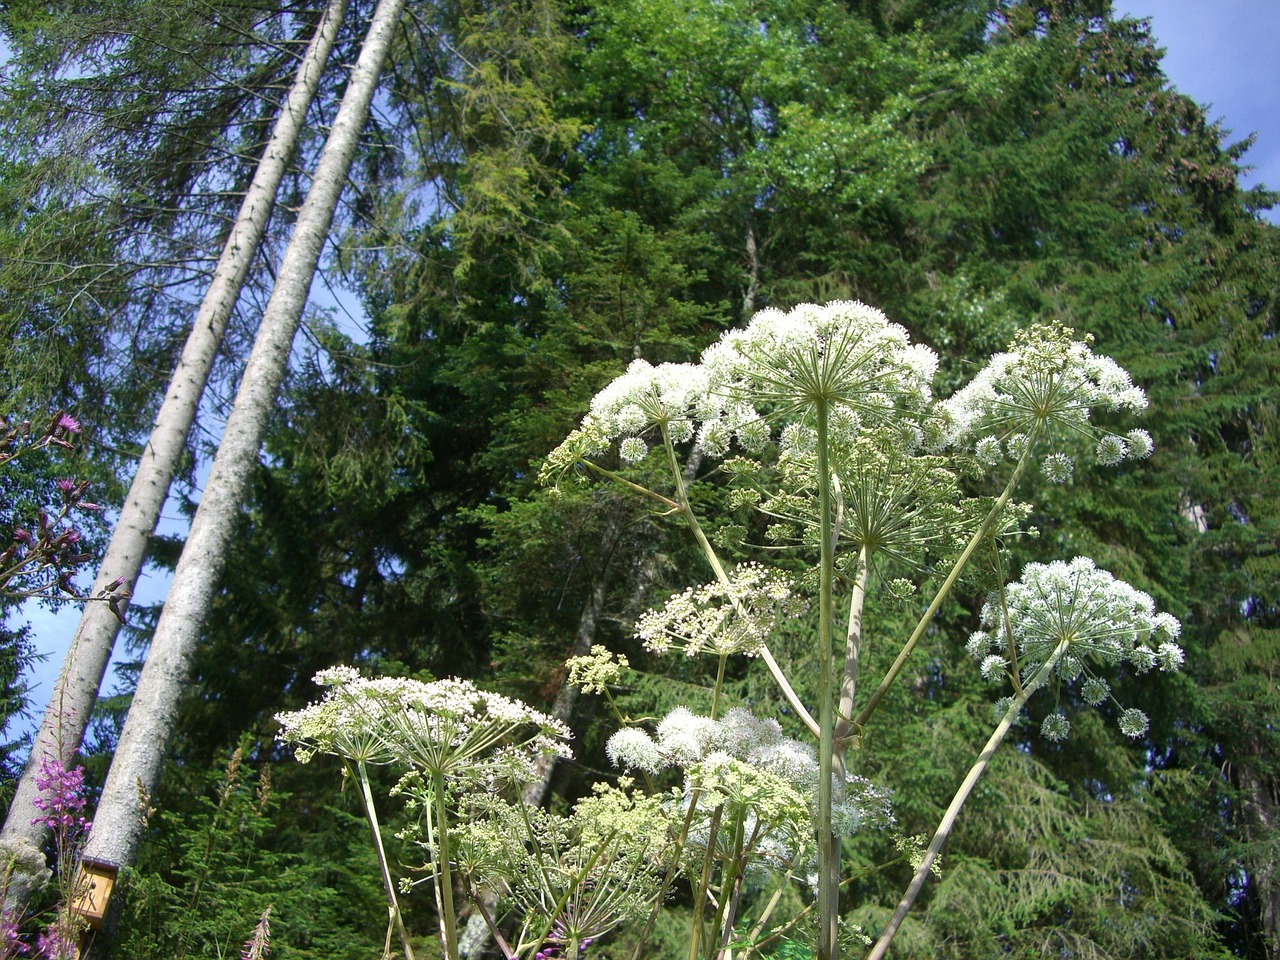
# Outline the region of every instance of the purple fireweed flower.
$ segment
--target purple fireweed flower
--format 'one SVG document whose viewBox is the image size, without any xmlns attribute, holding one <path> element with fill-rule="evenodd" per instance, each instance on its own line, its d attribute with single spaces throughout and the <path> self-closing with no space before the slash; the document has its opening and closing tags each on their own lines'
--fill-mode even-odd
<svg viewBox="0 0 1280 960">
<path fill-rule="evenodd" d="M 13 921 L 11 911 L 4 911 L 0 916 L 0 956 L 7 957 L 30 954 L 31 947 L 21 941 L 17 922 Z"/>
<path fill-rule="evenodd" d="M 74 960 L 79 956 L 78 943 L 65 930 L 61 929 L 56 923 L 37 936 L 36 946 L 39 956 L 48 960 Z"/>
<path fill-rule="evenodd" d="M 44 815 L 32 820 L 32 824 L 41 824 L 52 829 L 76 827 L 86 831 L 91 824 L 83 817 L 79 815 L 85 806 L 84 787 L 84 768 L 80 765 L 68 771 L 57 757 L 43 757 L 35 784 L 42 795 L 33 800 L 33 805 Z"/>
</svg>

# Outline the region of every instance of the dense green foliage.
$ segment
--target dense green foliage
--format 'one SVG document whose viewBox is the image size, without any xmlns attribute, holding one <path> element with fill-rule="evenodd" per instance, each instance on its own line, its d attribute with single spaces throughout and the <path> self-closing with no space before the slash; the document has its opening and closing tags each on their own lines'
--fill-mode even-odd
<svg viewBox="0 0 1280 960">
<path fill-rule="evenodd" d="M 369 956 L 382 932 L 376 889 L 351 798 L 335 795 L 331 770 L 281 765 L 269 809 L 222 775 L 237 743 L 256 767 L 275 757 L 273 713 L 305 703 L 314 671 L 342 661 L 397 675 L 464 676 L 545 707 L 562 697 L 563 658 L 595 641 L 627 654 L 637 669 L 625 703 L 634 715 L 706 706 L 708 676 L 695 664 L 649 663 L 630 634 L 639 613 L 703 572 L 673 523 L 606 489 L 584 488 L 557 499 L 535 489 L 538 460 L 564 436 L 594 392 L 635 358 L 683 361 L 759 307 L 853 296 L 878 306 L 941 354 L 948 388 L 1033 319 L 1059 320 L 1093 336 L 1151 395 L 1152 460 L 1036 492 L 1037 554 L 1090 555 L 1186 622 L 1187 678 L 1168 688 L 1132 679 L 1153 727 L 1136 745 L 1082 711 L 1067 745 L 1044 742 L 1037 713 L 983 782 L 950 843 L 944 873 L 894 945 L 898 956 L 1273 957 L 1280 955 L 1280 741 L 1277 421 L 1279 233 L 1257 216 L 1272 197 L 1237 186 L 1245 145 L 1225 146 L 1199 105 L 1168 89 L 1146 26 L 1113 19 L 1105 2 L 932 0 L 832 4 L 817 0 L 620 0 L 595 6 L 456 2 L 407 16 L 332 262 L 358 288 L 370 335 L 354 340 L 335 323 L 316 323 L 295 362 L 209 630 L 146 851 L 122 956 L 213 955 L 245 940 L 266 903 L 275 903 L 280 956 Z M 8 4 L 0 26 L 20 57 L 6 69 L 5 129 L 16 133 L 0 164 L 0 414 L 35 403 L 98 411 L 111 437 L 139 443 L 186 315 L 176 299 L 212 255 L 226 193 L 242 182 L 271 107 L 247 93 L 278 81 L 277 41 L 303 33 L 312 3 L 286 9 L 146 3 L 124 29 L 101 4 L 102 22 L 39 20 L 48 5 Z M 869 732 L 884 763 L 858 772 L 898 784 L 897 813 L 906 834 L 929 831 L 990 727 L 982 681 L 961 648 L 983 593 L 973 581 L 963 610 L 930 634 Z M 590 703 L 573 706 L 576 761 L 559 769 L 556 794 L 573 799 L 606 763 Z M 17 115 L 27 100 L 103 118 L 90 154 L 40 150 L 50 106 Z M 873 931 L 892 909 L 910 870 L 897 865 L 852 881 L 853 918 Z M 154 61 L 155 73 L 89 80 L 53 68 L 110 48 L 125 72 Z M 731 689 L 760 714 L 782 711 L 767 681 L 737 664 Z M 184 58 L 155 59 L 132 46 L 180 36 Z M 720 499 L 725 479 L 706 470 L 693 496 Z M 869 842 L 850 851 L 869 867 L 896 855 Z M 183 921 L 194 896 L 212 904 L 207 923 Z M 119 164 L 94 175 L 74 160 L 104 155 Z M 94 262 L 109 265 L 90 288 L 79 279 Z"/>
</svg>

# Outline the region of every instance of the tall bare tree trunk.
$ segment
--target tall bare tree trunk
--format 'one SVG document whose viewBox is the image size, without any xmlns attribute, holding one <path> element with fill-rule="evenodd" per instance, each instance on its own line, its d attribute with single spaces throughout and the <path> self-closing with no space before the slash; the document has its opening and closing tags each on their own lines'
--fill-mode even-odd
<svg viewBox="0 0 1280 960">
<path fill-rule="evenodd" d="M 189 680 L 193 657 L 212 603 L 279 386 L 286 372 L 291 348 L 328 231 L 354 156 L 405 0 L 380 0 L 283 260 L 274 289 L 267 306 L 199 506 L 175 573 L 99 803 L 84 858 L 121 867 L 134 864 L 143 822 L 139 799 L 157 788 L 181 695 Z"/>
<path fill-rule="evenodd" d="M 293 154 L 345 11 L 346 0 L 330 0 L 312 37 L 227 240 L 171 380 L 92 589 L 92 595 L 98 596 L 114 581 L 136 582 L 143 563 L 149 538 L 154 532 L 222 338 L 250 265 L 260 245 L 287 162 Z M 104 602 L 86 604 L 3 828 L 4 840 L 24 839 L 39 845 L 47 828 L 31 823 L 39 814 L 32 803 L 40 795 L 34 781 L 45 758 L 56 758 L 68 766 L 78 751 L 121 624 Z"/>
</svg>

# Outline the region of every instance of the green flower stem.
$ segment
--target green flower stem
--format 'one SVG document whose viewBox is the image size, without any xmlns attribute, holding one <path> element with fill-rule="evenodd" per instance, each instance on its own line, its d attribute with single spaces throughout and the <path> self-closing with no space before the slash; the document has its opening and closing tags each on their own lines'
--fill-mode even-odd
<svg viewBox="0 0 1280 960">
<path fill-rule="evenodd" d="M 708 561 L 718 581 L 727 588 L 730 584 L 729 578 L 713 547 L 709 541 L 690 505 L 674 448 L 664 424 L 662 435 L 678 498 L 675 508 L 685 519 L 695 539 Z M 818 735 L 819 727 L 791 686 L 786 676 L 766 645 L 761 644 L 760 655 L 791 708 L 814 736 Z M 745 615 L 745 611 L 738 608 L 739 615 Z"/>
<path fill-rule="evenodd" d="M 491 935 L 503 953 L 504 960 L 516 960 L 516 954 L 494 921 L 490 911 L 485 903 L 485 899 L 473 885 L 469 885 L 468 897 L 482 917 Z"/>
<path fill-rule="evenodd" d="M 912 907 L 926 880 L 941 848 L 947 839 L 962 808 L 993 755 L 1032 694 L 1042 685 L 1067 649 L 1068 641 L 1062 641 L 1010 705 L 960 786 L 945 813 L 908 888 L 885 929 L 865 960 L 882 960 L 907 913 Z"/>
<path fill-rule="evenodd" d="M 434 813 L 437 830 L 436 856 L 438 865 L 437 884 L 440 895 L 441 911 L 440 919 L 442 942 L 447 960 L 458 960 L 458 951 L 456 937 L 456 916 L 453 899 L 453 890 L 447 827 L 446 790 L 443 771 L 436 770 L 431 773 Z"/>
<path fill-rule="evenodd" d="M 817 960 L 838 960 L 839 880 L 839 842 L 832 833 L 834 737 L 833 656 L 832 632 L 834 563 L 833 496 L 828 445 L 828 405 L 823 399 L 816 402 L 817 426 L 816 442 L 819 502 L 819 635 L 818 641 L 819 671 L 819 772 L 817 829 L 819 922 L 817 952 Z"/>
<path fill-rule="evenodd" d="M 860 661 L 860 653 L 862 642 L 862 623 L 869 572 L 870 548 L 864 544 L 861 548 L 850 603 L 843 677 L 834 736 L 837 749 L 843 754 L 847 746 L 847 738 L 853 729 L 852 719 Z"/>
<path fill-rule="evenodd" d="M 665 872 L 645 927 L 636 941 L 631 960 L 639 960 L 658 916 L 663 907 L 667 891 L 679 871 L 681 859 L 693 817 L 696 811 L 699 790 L 696 786 L 692 789 L 690 803 L 675 843 L 670 866 Z"/>
<path fill-rule="evenodd" d="M 713 721 L 718 717 L 718 711 L 724 680 L 728 655 L 723 653 L 718 657 L 718 666 L 716 679 L 713 694 L 710 717 Z"/>
<path fill-rule="evenodd" d="M 719 827 L 723 811 L 723 803 L 715 808 L 709 826 L 707 848 L 697 893 L 695 897 L 688 960 L 698 960 L 699 952 L 704 933 L 703 928 L 703 915 L 715 859 L 714 854 Z"/>
<path fill-rule="evenodd" d="M 730 848 L 733 852 L 722 872 L 720 899 L 717 909 L 714 929 L 719 931 L 717 957 L 723 957 L 732 938 L 733 925 L 735 921 L 742 881 L 741 865 L 745 854 L 745 833 L 744 812 L 740 811 L 734 823 L 734 832 Z"/>
<path fill-rule="evenodd" d="M 629 480 L 617 473 L 600 466 L 587 459 L 582 459 L 578 462 L 594 471 L 607 479 L 617 482 L 633 491 L 649 498 L 657 500 L 667 506 L 674 511 L 678 511 L 682 508 L 680 504 L 648 488 Z"/>
<path fill-rule="evenodd" d="M 764 946 L 765 942 L 759 940 L 770 919 L 780 902 L 783 894 L 788 888 L 794 874 L 794 868 L 788 870 L 776 887 L 746 939 L 753 949 Z M 784 925 L 783 929 L 789 928 L 790 924 L 798 921 L 799 917 L 793 917 L 789 923 Z M 809 908 L 799 914 L 803 916 Z"/>
<path fill-rule="evenodd" d="M 867 703 L 853 721 L 853 744 L 860 746 L 863 729 L 902 669 L 978 546 L 990 531 L 999 515 L 1007 504 L 1029 463 L 1043 427 L 1039 422 L 1033 431 L 1009 481 L 993 506 L 955 563 L 939 590 L 891 667 Z"/>
<path fill-rule="evenodd" d="M 993 542 L 993 550 L 1003 621 L 1006 625 L 1006 647 L 1009 658 L 1008 674 L 1012 680 L 1016 693 L 1021 693 L 1022 689 L 1018 664 L 1017 644 L 1013 635 L 1008 609 L 1004 575 L 998 545 Z"/>
<path fill-rule="evenodd" d="M 382 839 L 366 765 L 363 760 L 356 760 L 357 775 L 361 790 L 362 801 L 373 836 L 384 887 L 388 902 L 389 919 L 388 946 L 390 937 L 390 926 L 395 927 L 403 945 L 406 960 L 415 960 L 414 956 L 395 892 L 395 885 L 391 877 Z"/>
</svg>

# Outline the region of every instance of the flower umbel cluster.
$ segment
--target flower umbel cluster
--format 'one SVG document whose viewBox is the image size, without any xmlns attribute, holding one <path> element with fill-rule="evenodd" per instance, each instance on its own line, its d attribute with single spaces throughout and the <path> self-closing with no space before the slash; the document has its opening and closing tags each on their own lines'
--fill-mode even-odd
<svg viewBox="0 0 1280 960">
<path fill-rule="evenodd" d="M 572 736 L 565 724 L 514 699 L 479 690 L 467 680 L 447 679 L 428 683 L 404 678 L 363 678 L 351 667 L 335 667 L 317 674 L 316 682 L 329 688 L 322 700 L 302 710 L 276 716 L 283 728 L 278 738 L 296 746 L 299 760 L 304 762 L 318 752 L 371 763 L 398 762 L 424 772 L 445 774 L 457 784 L 470 783 L 487 785 L 523 781 L 532 775 L 536 759 L 543 756 L 571 756 L 566 743 Z"/>
<path fill-rule="evenodd" d="M 580 687 L 583 693 L 590 694 L 594 693 L 605 694 L 610 686 L 617 684 L 623 670 L 629 669 L 629 662 L 626 656 L 621 654 L 614 655 L 603 645 L 597 644 L 592 646 L 589 654 L 581 657 L 571 657 L 566 662 L 568 673 L 567 682 L 571 685 Z"/>
<path fill-rule="evenodd" d="M 522 918 L 515 953 L 526 956 L 536 948 L 535 956 L 560 957 L 574 941 L 580 950 L 623 922 L 646 916 L 659 886 L 670 823 L 659 798 L 634 794 L 630 781 L 623 777 L 618 787 L 596 783 L 592 795 L 579 801 L 567 817 L 539 807 L 519 808 L 489 793 L 463 797 L 470 819 L 456 828 L 455 861 L 471 884 L 498 892 L 501 909 Z"/>
<path fill-rule="evenodd" d="M 772 419 L 810 413 L 820 402 L 841 416 L 848 434 L 856 434 L 859 426 L 883 423 L 899 406 L 922 412 L 932 399 L 931 384 L 939 359 L 928 347 L 910 344 L 908 332 L 875 308 L 856 301 L 835 301 L 824 305 L 802 304 L 787 312 L 769 308 L 756 314 L 744 329 L 728 331 L 702 355 L 702 366 L 709 372 L 710 390 L 755 406 Z"/>
<path fill-rule="evenodd" d="M 755 563 L 744 563 L 734 570 L 727 585 L 717 582 L 689 588 L 668 600 L 661 610 L 649 610 L 637 621 L 635 634 L 651 652 L 664 653 L 675 643 L 683 646 L 686 655 L 693 656 L 704 651 L 719 655 L 735 654 L 758 655 L 779 614 L 796 615 L 803 611 L 803 602 L 794 596 L 788 579 Z"/>
<path fill-rule="evenodd" d="M 811 816 L 816 813 L 819 777 L 819 764 L 816 750 L 809 744 L 785 736 L 776 720 L 755 718 L 747 708 L 733 708 L 719 721 L 695 714 L 683 707 L 671 711 L 657 726 L 654 737 L 636 728 L 624 728 L 610 737 L 605 749 L 614 766 L 642 770 L 653 775 L 672 765 L 687 769 L 686 793 L 699 786 L 691 770 L 701 763 L 707 770 L 724 770 L 729 759 L 741 762 L 743 771 L 750 768 L 776 778 L 802 797 Z M 833 811 L 832 832 L 843 836 L 859 829 L 887 827 L 893 823 L 889 793 L 863 778 L 848 774 L 843 786 L 843 798 Z"/>
<path fill-rule="evenodd" d="M 1142 411 L 1147 405 L 1146 395 L 1113 359 L 1093 354 L 1086 340 L 1076 340 L 1072 330 L 1058 324 L 1043 324 L 1018 333 L 1006 352 L 995 355 L 969 384 L 935 408 L 926 429 L 931 449 L 971 447 L 979 463 L 994 465 L 1004 457 L 1020 459 L 1032 437 L 1052 431 L 1060 441 L 1089 440 L 1096 461 L 1106 466 L 1148 457 L 1154 448 L 1149 433 L 1135 429 L 1123 437 L 1090 427 L 1091 416 L 1097 411 Z M 1067 482 L 1071 475 L 1075 459 L 1058 449 L 1043 461 L 1043 472 L 1050 482 Z"/>
<path fill-rule="evenodd" d="M 665 364 L 655 367 L 640 359 L 597 394 L 580 426 L 549 457 L 540 477 L 543 483 L 553 482 L 575 465 L 601 455 L 617 444 L 623 462 L 637 462 L 649 454 L 649 441 L 664 438 L 680 444 L 694 439 L 706 457 L 721 459 L 736 445 L 747 454 L 759 453 L 772 438 L 771 421 L 783 421 L 792 431 L 782 438 L 788 448 L 794 447 L 816 403 L 826 403 L 842 435 L 855 436 L 861 428 L 889 422 L 900 409 L 921 413 L 932 400 L 931 383 L 939 361 L 930 348 L 910 344 L 906 330 L 873 307 L 854 301 L 837 301 L 824 305 L 802 304 L 787 313 L 769 308 L 756 314 L 746 327 L 729 331 L 703 353 L 700 364 Z"/>
<path fill-rule="evenodd" d="M 982 630 L 973 633 L 966 647 L 989 679 L 1003 674 L 1015 652 L 1020 673 L 1027 678 L 1063 648 L 1051 672 L 1063 681 L 1073 682 L 1083 677 L 1082 695 L 1088 704 L 1097 705 L 1110 698 L 1110 686 L 1093 670 L 1128 663 L 1141 673 L 1157 667 L 1163 671 L 1177 671 L 1185 655 L 1176 642 L 1181 628 L 1177 619 L 1166 613 L 1157 613 L 1151 596 L 1097 568 L 1091 559 L 1080 557 L 1068 563 L 1027 564 L 1020 581 L 1008 585 L 1002 598 L 990 598 L 982 610 Z M 1140 710 L 1128 709 L 1121 714 L 1120 727 L 1128 736 L 1140 736 L 1147 730 L 1147 718 Z M 1062 739 L 1069 726 L 1064 715 L 1053 714 L 1042 731 L 1051 739 Z"/>
</svg>

